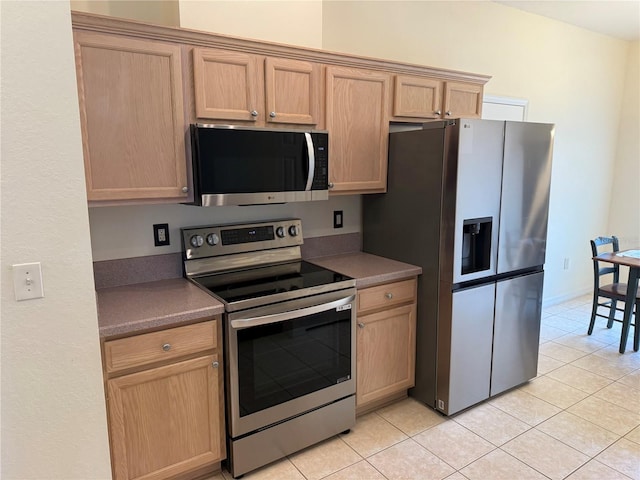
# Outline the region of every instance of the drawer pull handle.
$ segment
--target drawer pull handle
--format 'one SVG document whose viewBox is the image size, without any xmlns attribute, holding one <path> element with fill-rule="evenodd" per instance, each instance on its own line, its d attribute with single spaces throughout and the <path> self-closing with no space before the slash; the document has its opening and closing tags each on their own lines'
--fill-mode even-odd
<svg viewBox="0 0 640 480">
<path fill-rule="evenodd" d="M 360 322 L 357 324 L 359 328 L 363 329 L 365 326 L 365 324 L 361 322 Z"/>
<path fill-rule="evenodd" d="M 389 292 L 390 293 L 386 293 L 385 296 L 387 299 L 391 300 L 393 298 L 393 294 Z"/>
<path fill-rule="evenodd" d="M 167 343 L 162 346 L 163 351 L 165 351 L 165 352 L 170 350 L 171 349 L 171 345 L 168 343 Z"/>
<path fill-rule="evenodd" d="M 212 361 L 212 366 L 213 368 L 217 368 L 219 367 L 219 363 L 218 361 L 214 361 L 213 363 Z"/>
</svg>

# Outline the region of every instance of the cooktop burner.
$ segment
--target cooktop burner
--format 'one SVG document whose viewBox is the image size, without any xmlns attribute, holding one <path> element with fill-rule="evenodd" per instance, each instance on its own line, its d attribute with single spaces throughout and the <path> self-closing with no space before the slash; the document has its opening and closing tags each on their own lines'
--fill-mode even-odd
<svg viewBox="0 0 640 480">
<path fill-rule="evenodd" d="M 221 300 L 228 312 L 322 293 L 355 287 L 355 280 L 344 275 L 301 260 L 300 246 L 303 242 L 300 220 L 294 219 L 250 224 L 194 227 L 182 229 L 185 275 L 201 287 Z"/>
<path fill-rule="evenodd" d="M 315 287 L 349 280 L 351 278 L 304 261 L 300 261 L 279 265 L 274 265 L 233 272 L 208 275 L 192 279 L 197 283 L 227 303 L 231 303 L 248 299 Z"/>
</svg>

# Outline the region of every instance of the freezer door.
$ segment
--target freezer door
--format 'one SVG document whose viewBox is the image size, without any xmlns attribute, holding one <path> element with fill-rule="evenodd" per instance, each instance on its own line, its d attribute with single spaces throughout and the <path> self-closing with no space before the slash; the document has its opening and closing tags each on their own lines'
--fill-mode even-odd
<svg viewBox="0 0 640 480">
<path fill-rule="evenodd" d="M 496 307 L 493 346 L 493 355 L 491 381 L 491 396 L 495 395 L 529 380 L 537 375 L 537 368 L 543 284 L 543 272 L 539 272 L 498 282 L 496 289 Z"/>
<path fill-rule="evenodd" d="M 485 285 L 453 293 L 452 318 L 450 348 L 450 366 L 448 374 L 449 387 L 448 392 L 448 403 L 445 399 L 445 413 L 450 415 L 489 398 L 492 338 L 495 294 L 495 283 Z"/>
<path fill-rule="evenodd" d="M 459 136 L 457 159 L 457 170 L 453 264 L 453 284 L 494 275 L 496 270 L 503 149 L 504 122 L 478 119 L 460 119 L 458 124 Z M 483 221 L 485 226 L 477 229 L 480 234 L 488 233 L 486 240 L 481 239 L 481 251 L 473 252 L 474 242 L 471 237 L 478 239 L 476 233 L 468 229 L 474 225 L 480 226 Z M 464 268 L 470 258 L 480 254 L 484 257 L 478 264 L 481 268 Z M 456 160 L 447 158 L 448 163 Z"/>
<path fill-rule="evenodd" d="M 502 177 L 502 195 L 499 228 L 499 242 L 497 272 L 504 273 L 544 264 L 545 258 L 551 170 L 552 146 L 555 126 L 548 124 L 543 124 L 516 122 L 506 122 L 504 146 L 504 163 Z"/>
</svg>

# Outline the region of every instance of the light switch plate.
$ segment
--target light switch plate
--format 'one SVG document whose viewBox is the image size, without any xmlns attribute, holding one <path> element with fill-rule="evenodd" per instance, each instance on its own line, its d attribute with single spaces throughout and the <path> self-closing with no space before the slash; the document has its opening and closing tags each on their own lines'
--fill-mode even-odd
<svg viewBox="0 0 640 480">
<path fill-rule="evenodd" d="M 13 276 L 15 296 L 17 301 L 39 298 L 44 298 L 42 274 L 40 261 L 35 263 L 13 264 Z"/>
</svg>

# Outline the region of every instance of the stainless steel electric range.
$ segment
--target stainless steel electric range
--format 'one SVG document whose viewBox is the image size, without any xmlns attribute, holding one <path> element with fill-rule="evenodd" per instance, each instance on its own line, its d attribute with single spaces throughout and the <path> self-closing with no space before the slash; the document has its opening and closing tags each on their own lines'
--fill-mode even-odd
<svg viewBox="0 0 640 480">
<path fill-rule="evenodd" d="M 296 218 L 258 223 L 182 228 L 182 239 L 185 276 L 225 304 L 224 334 L 228 461 L 231 474 L 235 477 L 351 428 L 355 421 L 355 280 L 302 260 L 300 246 L 303 242 L 301 221 Z"/>
</svg>

